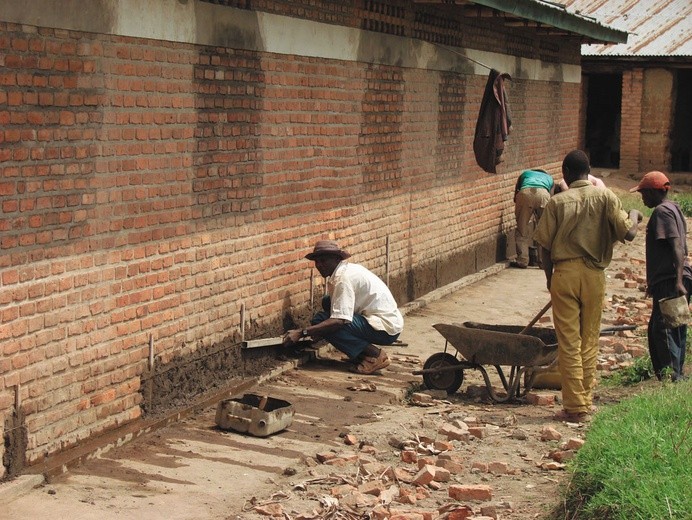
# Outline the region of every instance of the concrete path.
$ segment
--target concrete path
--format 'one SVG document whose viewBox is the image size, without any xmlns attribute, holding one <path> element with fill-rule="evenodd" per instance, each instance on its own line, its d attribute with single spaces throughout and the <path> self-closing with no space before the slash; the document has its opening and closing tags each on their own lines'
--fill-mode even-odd
<svg viewBox="0 0 692 520">
<path fill-rule="evenodd" d="M 288 400 L 295 405 L 296 415 L 290 429 L 267 438 L 257 438 L 218 430 L 215 426 L 215 404 L 209 403 L 207 407 L 177 422 L 142 435 L 132 441 L 87 460 L 63 474 L 45 481 L 39 476 L 25 476 L 17 481 L 0 484 L 0 516 L 5 520 L 52 519 L 58 518 L 112 520 L 141 519 L 220 519 L 245 518 L 244 505 L 253 497 L 269 497 L 281 482 L 286 482 L 306 457 L 343 444 L 339 436 L 347 427 L 372 421 L 378 406 L 399 402 L 411 387 L 422 383 L 421 377 L 410 375 L 431 355 L 444 349 L 444 338 L 431 326 L 435 323 L 473 321 L 502 324 L 525 325 L 549 300 L 542 271 L 538 269 L 505 269 L 505 264 L 499 264 L 441 289 L 403 307 L 406 317 L 405 331 L 401 338 L 408 346 L 388 349 L 393 364 L 383 375 L 366 378 L 347 372 L 336 357 L 320 353 L 319 359 L 295 370 L 290 363 L 279 376 L 259 383 L 252 391 Z M 352 392 L 348 387 L 374 381 L 377 392 Z"/>
</svg>

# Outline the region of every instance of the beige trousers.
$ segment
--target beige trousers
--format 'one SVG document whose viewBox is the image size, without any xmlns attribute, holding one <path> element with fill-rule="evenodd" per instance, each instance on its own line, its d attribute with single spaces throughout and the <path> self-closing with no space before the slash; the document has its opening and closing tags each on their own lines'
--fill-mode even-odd
<svg viewBox="0 0 692 520">
<path fill-rule="evenodd" d="M 516 262 L 523 264 L 528 265 L 529 261 L 529 248 L 532 244 L 533 240 L 533 232 L 535 225 L 530 222 L 533 216 L 536 224 L 540 218 L 543 210 L 550 199 L 550 195 L 547 190 L 539 188 L 526 188 L 519 191 L 516 196 L 515 205 L 515 214 L 517 225 L 515 234 L 516 252 Z"/>
</svg>

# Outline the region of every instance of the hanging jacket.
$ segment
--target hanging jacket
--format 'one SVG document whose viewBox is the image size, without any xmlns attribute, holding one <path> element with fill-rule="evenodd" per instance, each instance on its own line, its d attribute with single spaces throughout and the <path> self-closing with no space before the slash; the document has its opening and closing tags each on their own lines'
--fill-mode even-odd
<svg viewBox="0 0 692 520">
<path fill-rule="evenodd" d="M 501 73 L 495 69 L 491 69 L 482 100 L 475 132 L 474 143 L 474 153 L 478 164 L 485 172 L 496 173 L 496 165 L 501 162 L 501 156 L 504 150 L 505 143 L 511 130 L 511 116 L 504 84 L 505 79 L 512 80 L 508 73 Z"/>
</svg>

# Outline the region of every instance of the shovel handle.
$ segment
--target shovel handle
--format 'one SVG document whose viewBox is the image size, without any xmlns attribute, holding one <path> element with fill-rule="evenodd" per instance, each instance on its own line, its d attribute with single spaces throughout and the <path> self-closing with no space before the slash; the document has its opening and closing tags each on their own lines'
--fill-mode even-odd
<svg viewBox="0 0 692 520">
<path fill-rule="evenodd" d="M 527 333 L 531 328 L 540 318 L 551 307 L 553 301 L 549 301 L 536 315 L 531 321 L 519 334 L 522 335 Z"/>
</svg>

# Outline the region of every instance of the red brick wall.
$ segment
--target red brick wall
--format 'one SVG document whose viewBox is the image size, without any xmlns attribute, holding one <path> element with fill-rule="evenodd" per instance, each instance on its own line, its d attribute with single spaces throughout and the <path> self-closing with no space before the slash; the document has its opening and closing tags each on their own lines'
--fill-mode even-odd
<svg viewBox="0 0 692 520">
<path fill-rule="evenodd" d="M 623 72 L 621 120 L 620 157 L 620 169 L 634 173 L 640 172 L 641 125 L 642 109 L 641 103 L 643 90 L 643 69 L 634 69 Z"/>
<path fill-rule="evenodd" d="M 303 319 L 308 305 L 310 264 L 302 258 L 316 238 L 335 237 L 359 261 L 384 276 L 386 239 L 390 239 L 390 282 L 400 304 L 504 257 L 505 237 L 514 225 L 511 195 L 516 176 L 522 168 L 539 165 L 554 169 L 577 141 L 579 84 L 516 79 L 508 85 L 515 123 L 499 175 L 487 175 L 477 167 L 471 150 L 475 120 L 486 77 L 208 47 L 0 23 L 0 142 L 2 219 L 0 223 L 0 414 L 11 415 L 17 388 L 26 423 L 28 462 L 34 462 L 90 436 L 141 417 L 142 381 L 147 372 L 149 337 L 153 338 L 157 364 L 165 364 L 211 346 L 240 341 L 240 306 L 246 309 L 246 336 L 279 334 L 286 319 Z M 571 61 L 576 48 L 565 46 L 566 61 Z"/>
</svg>

